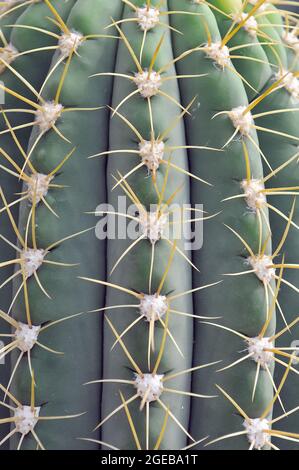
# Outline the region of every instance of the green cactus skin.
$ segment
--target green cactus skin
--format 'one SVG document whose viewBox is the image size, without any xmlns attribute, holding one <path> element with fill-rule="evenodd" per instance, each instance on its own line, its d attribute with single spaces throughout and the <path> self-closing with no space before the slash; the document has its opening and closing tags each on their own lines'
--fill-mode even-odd
<svg viewBox="0 0 299 470">
<path fill-rule="evenodd" d="M 281 35 L 283 31 L 283 18 L 282 13 L 286 12 L 286 10 L 283 10 L 283 6 L 278 9 L 277 6 L 273 5 L 267 5 L 265 10 L 266 14 L 266 17 L 274 26 L 279 35 Z"/>
<path fill-rule="evenodd" d="M 287 50 L 281 40 L 279 32 L 275 26 L 273 26 L 273 17 L 272 20 L 270 14 L 264 15 L 256 18 L 260 29 L 263 34 L 266 35 L 266 38 L 260 38 L 260 41 L 268 57 L 269 63 L 276 65 L 279 59 L 282 67 L 285 67 L 287 63 Z M 265 44 L 269 41 L 269 45 Z M 250 12 L 250 7 L 248 9 Z M 267 41 L 267 37 L 269 38 Z"/>
<path fill-rule="evenodd" d="M 200 170 L 204 174 L 204 178 L 211 182 L 217 190 L 192 187 L 192 200 L 202 202 L 208 211 L 212 213 L 221 208 L 222 212 L 218 218 L 209 222 L 206 227 L 206 237 L 203 249 L 195 253 L 194 262 L 201 269 L 200 279 L 204 284 L 210 282 L 212 273 L 220 278 L 225 273 L 245 271 L 244 260 L 246 251 L 240 242 L 223 224 L 227 224 L 243 236 L 252 248 L 254 252 L 258 252 L 258 223 L 255 214 L 246 211 L 246 204 L 239 200 L 222 203 L 223 199 L 238 191 L 238 186 L 246 174 L 241 141 L 232 141 L 223 154 L 196 152 L 190 156 L 191 171 L 196 173 Z M 212 126 L 210 120 L 217 112 L 248 104 L 246 94 L 240 79 L 231 71 L 217 69 L 209 59 L 205 58 L 204 53 L 198 52 L 196 61 L 198 70 L 194 70 L 194 60 L 191 56 L 178 64 L 178 73 L 187 74 L 192 70 L 209 73 L 208 77 L 199 79 L 186 86 L 182 83 L 181 91 L 183 102 L 187 102 L 196 89 L 200 97 L 200 107 L 192 110 L 192 118 L 186 124 L 189 143 L 200 139 L 202 145 L 218 142 L 220 147 L 226 143 L 233 131 L 232 125 L 226 117 L 215 119 Z M 208 291 L 194 295 L 195 309 L 198 315 L 203 312 L 223 317 L 227 326 L 250 336 L 257 336 L 265 320 L 265 296 L 263 286 L 254 274 L 244 276 L 227 278 L 211 295 Z M 257 388 L 256 398 L 252 404 L 251 396 L 254 380 L 256 365 L 253 361 L 247 361 L 236 367 L 219 374 L 219 378 L 204 371 L 201 377 L 193 379 L 193 391 L 203 388 L 205 393 L 212 388 L 216 380 L 229 393 L 233 396 L 237 393 L 240 405 L 253 417 L 259 416 L 271 397 L 271 386 L 265 374 L 261 373 Z M 197 439 L 204 434 L 218 436 L 239 430 L 241 420 L 223 397 L 213 403 L 198 401 L 193 404 L 191 420 L 191 431 Z M 228 364 L 238 359 L 237 351 L 242 350 L 242 340 L 231 337 L 230 333 L 220 331 L 212 326 L 195 324 L 195 344 L 194 361 L 200 358 L 205 362 L 208 357 L 213 360 L 225 357 L 229 358 Z M 177 35 L 173 39 L 177 56 L 184 49 L 190 49 L 207 41 L 204 27 L 200 28 L 193 17 L 182 20 L 179 16 L 172 19 L 172 26 L 184 32 L 184 41 Z M 220 35 L 212 13 L 206 6 L 193 6 L 185 0 L 183 8 L 189 11 L 197 11 L 203 14 L 214 41 L 219 40 Z M 248 144 L 252 173 L 258 178 L 262 176 L 262 167 L 259 155 L 253 146 Z M 234 449 L 248 449 L 245 437 L 241 436 L 234 439 Z M 232 444 L 228 441 L 222 441 L 215 448 L 229 449 Z M 174 8 L 178 8 L 180 2 L 173 1 Z M 208 344 L 213 344 L 213 352 L 208 348 Z M 274 331 L 274 321 L 270 329 Z M 195 284 L 198 276 L 194 274 Z M 202 130 L 198 138 L 198 129 Z M 213 233 L 218 234 L 214 240 Z M 252 136 L 257 139 L 253 131 Z M 205 164 L 209 158 L 209 165 Z M 200 420 L 195 418 L 201 416 Z"/>
<path fill-rule="evenodd" d="M 82 412 L 87 413 L 78 419 L 38 423 L 37 431 L 41 441 L 47 449 L 76 448 L 96 448 L 95 444 L 76 440 L 89 432 L 99 411 L 100 388 L 95 386 L 91 391 L 82 385 L 91 377 L 99 377 L 101 373 L 101 361 L 91 359 L 98 357 L 101 346 L 101 318 L 91 313 L 88 318 L 84 317 L 68 321 L 67 327 L 48 329 L 46 342 L 51 348 L 65 352 L 61 358 L 37 348 L 32 351 L 32 366 L 35 372 L 36 384 L 36 403 L 47 403 L 42 408 L 42 413 L 51 416 L 75 414 Z M 96 206 L 107 197 L 105 184 L 99 185 L 99 176 L 105 172 L 105 160 L 87 160 L 88 156 L 107 149 L 107 141 L 99 138 L 99 128 L 106 136 L 108 122 L 105 110 L 66 113 L 57 124 L 61 132 L 72 142 L 72 146 L 58 137 L 54 131 L 48 131 L 32 155 L 32 161 L 40 173 L 48 174 L 75 145 L 76 150 L 54 182 L 68 188 L 50 191 L 47 200 L 56 212 L 64 217 L 65 223 L 61 224 L 45 206 L 39 205 L 36 212 L 36 233 L 38 246 L 43 247 L 70 235 L 92 227 L 94 219 L 85 212 L 95 210 Z M 79 263 L 75 268 L 43 265 L 38 272 L 42 284 L 52 297 L 51 301 L 43 294 L 33 278 L 28 281 L 29 297 L 33 324 L 59 319 L 81 311 L 85 312 L 104 304 L 104 290 L 83 283 L 77 278 L 78 274 L 104 278 L 106 269 L 105 263 L 99 263 L 99 259 L 105 259 L 105 242 L 97 240 L 93 230 L 59 245 L 48 258 L 63 263 Z M 89 80 L 89 76 L 100 70 L 114 69 L 116 39 L 91 39 L 80 45 L 80 55 L 72 59 L 67 80 L 61 94 L 62 105 L 76 107 L 94 105 L 94 96 L 99 96 L 97 105 L 109 102 L 112 87 L 109 82 L 101 89 L 96 81 Z M 102 34 L 112 15 L 117 19 L 121 9 L 119 5 L 108 4 L 104 1 L 84 0 L 76 2 L 67 21 L 68 28 L 80 31 L 83 35 Z M 23 359 L 16 376 L 16 391 L 19 398 L 28 403 L 28 362 Z M 50 80 L 44 94 L 45 99 L 52 99 L 61 73 L 61 66 Z M 24 306 L 21 301 L 15 313 L 15 317 L 24 319 Z M 22 209 L 20 227 L 27 218 L 28 211 L 26 207 Z M 23 445 L 25 449 L 35 445 L 31 438 L 26 438 Z M 90 11 L 94 12 L 97 22 L 88 21 Z M 68 86 L 80 82 L 81 94 L 74 85 Z M 64 377 L 64 381 L 56 381 L 55 377 Z M 92 186 L 98 191 L 89 191 Z"/>
<path fill-rule="evenodd" d="M 25 5 L 9 13 L 8 9 L 0 18 L 0 27 L 8 43 L 10 42 L 20 52 L 55 44 L 54 40 L 45 39 L 44 35 L 30 29 L 12 28 L 6 26 L 15 24 L 39 27 L 45 27 L 45 18 L 48 14 L 48 8 L 43 4 Z M 26 79 L 35 87 L 39 89 L 48 72 L 52 51 L 43 51 L 30 55 L 26 55 L 16 58 L 11 65 Z M 6 69 L 0 75 L 0 79 L 6 86 L 31 99 L 33 95 L 27 88 L 10 70 Z M 10 176 L 1 169 L 0 184 L 5 194 L 11 197 L 20 191 L 20 183 L 17 178 Z M 3 134 L 1 138 L 1 147 L 18 163 L 22 163 L 22 157 L 10 134 Z M 10 307 L 12 295 L 11 283 L 2 289 L 0 308 L 6 312 Z M 1 235 L 14 242 L 14 233 L 10 223 L 5 214 L 1 215 Z M 23 124 L 31 119 L 31 115 L 25 114 L 20 115 L 13 113 L 7 116 L 12 126 Z M 13 253 L 4 241 L 0 240 L 0 263 L 13 258 Z M 70 0 L 66 2 L 55 2 L 62 17 L 65 19 L 75 1 Z M 21 107 L 26 109 L 26 103 L 21 105 L 16 98 L 6 94 L 5 99 L 5 109 L 11 109 Z M 18 135 L 23 148 L 27 147 L 30 133 L 30 129 L 23 129 Z M 13 274 L 12 265 L 0 270 L 0 280 L 1 284 Z M 9 370 L 3 370 L 10 367 L 9 355 L 6 359 L 5 366 L 1 366 L 1 375 L 3 383 L 9 382 L 3 378 L 10 376 Z M 1 333 L 10 333 L 7 323 L 1 320 Z M 0 434 L 0 442 L 7 433 L 7 427 L 1 425 Z M 0 121 L 0 131 L 8 129 L 1 114 Z M 57 27 L 49 22 L 49 29 L 53 32 L 57 31 Z M 7 410 L 1 407 L 1 418 L 7 416 Z M 7 162 L 2 162 L 8 167 Z"/>
<path fill-rule="evenodd" d="M 298 376 L 286 366 L 274 368 L 275 360 L 269 360 L 268 370 L 248 356 L 248 338 L 271 337 L 286 327 L 271 301 L 276 293 L 288 324 L 297 321 L 298 270 L 281 269 L 281 289 L 265 266 L 262 270 L 270 275 L 265 287 L 248 261 L 250 253 L 268 256 L 270 264 L 298 262 L 298 208 L 293 201 L 298 192 L 297 159 L 266 181 L 267 192 L 273 187 L 294 187 L 292 195 L 267 196 L 261 201 L 244 197 L 244 185 L 263 178 L 294 155 L 298 146 L 298 105 L 288 91 L 275 84 L 277 71 L 289 69 L 297 73 L 296 51 L 286 45 L 282 10 L 269 5 L 255 15 L 259 33 L 253 37 L 245 27 L 232 28 L 232 21 L 242 10 L 242 0 L 167 0 L 162 8 L 160 0 L 144 1 L 71 0 L 61 1 L 43 0 L 15 13 L 11 39 L 21 51 L 45 46 L 44 50 L 23 56 L 11 64 L 38 91 L 47 76 L 39 105 L 56 99 L 64 107 L 54 126 L 41 135 L 37 125 L 15 132 L 24 148 L 32 153 L 26 167 L 46 176 L 58 167 L 44 201 L 22 201 L 18 215 L 15 205 L 12 212 L 18 227 L 20 248 L 28 230 L 28 247 L 44 249 L 54 244 L 36 272 L 41 285 L 30 274 L 12 309 L 12 320 L 28 324 L 29 311 L 32 324 L 43 327 L 33 348 L 19 360 L 19 348 L 9 355 L 9 370 L 1 374 L 0 389 L 7 385 L 9 375 L 15 373 L 9 390 L 24 405 L 40 406 L 41 418 L 28 435 L 12 434 L 8 448 L 76 450 L 115 449 L 216 449 L 298 448 L 298 414 L 293 413 L 272 427 L 293 434 L 294 441 L 273 438 L 259 445 L 243 426 L 247 420 L 281 416 L 281 399 L 287 411 L 298 406 Z M 147 211 L 160 200 L 161 204 L 177 203 L 185 217 L 184 204 L 204 204 L 204 233 L 203 248 L 189 252 L 181 238 L 174 244 L 158 238 L 154 245 L 148 238 L 131 247 L 132 241 L 118 232 L 123 215 L 117 215 L 116 232 L 106 241 L 95 237 L 95 217 L 119 208 L 119 197 L 124 196 L 128 207 L 134 199 Z M 169 310 L 154 325 L 155 346 L 148 359 L 149 322 L 142 318 L 139 306 L 146 294 L 166 296 Z M 165 389 L 149 403 L 150 388 L 131 402 L 130 397 L 137 394 L 134 372 L 143 380 L 146 374 L 175 376 L 162 384 Z M 152 173 L 141 158 L 140 144 L 162 138 L 167 150 Z M 162 72 L 156 95 L 146 99 L 132 80 L 135 72 Z M 64 43 L 68 51 L 63 61 L 58 47 L 55 53 L 57 37 L 23 27 L 28 24 L 53 32 L 81 34 L 79 47 Z M 137 9 L 159 7 L 159 22 L 145 34 L 135 17 Z M 4 71 L 6 86 L 37 102 L 36 98 L 10 70 Z M 0 185 L 9 202 L 14 200 L 18 181 L 0 170 Z M 22 163 L 12 132 L 0 135 L 0 145 Z M 240 106 L 258 116 L 247 122 L 248 112 L 242 114 L 240 133 L 228 112 Z M 23 283 L 20 276 L 14 280 L 13 293 L 4 290 L 0 308 L 7 308 Z M 14 241 L 9 209 L 0 214 L 1 232 Z M 276 348 L 288 347 L 299 333 L 298 324 L 277 341 Z M 209 54 L 210 43 L 221 44 L 221 64 L 215 64 Z M 27 113 L 9 114 L 13 126 L 29 122 Z M 21 101 L 8 94 L 7 106 L 19 109 Z M 116 220 L 103 218 L 97 226 L 97 237 L 102 229 Z M 285 214 L 284 219 L 268 211 L 266 201 Z M 253 14 L 256 2 L 250 0 L 244 12 Z M 1 429 L 1 440 L 10 432 L 5 424 Z M 5 259 L 17 256 L 5 247 Z M 55 15 L 56 24 L 46 21 L 44 17 Z M 8 330 L 2 319 L 0 334 Z M 287 281 L 297 286 L 293 290 L 286 287 Z M 127 229 L 133 221 L 125 218 Z M 9 271 L 0 271 L 5 280 Z M 266 95 L 270 86 L 278 88 Z M 7 128 L 2 116 L 1 129 Z M 0 154 L 0 165 L 7 162 Z"/>
</svg>

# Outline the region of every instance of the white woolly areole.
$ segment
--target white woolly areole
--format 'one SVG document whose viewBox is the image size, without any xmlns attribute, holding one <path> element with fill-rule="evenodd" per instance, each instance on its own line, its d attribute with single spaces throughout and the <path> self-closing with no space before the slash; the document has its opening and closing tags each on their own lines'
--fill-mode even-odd
<svg viewBox="0 0 299 470">
<path fill-rule="evenodd" d="M 270 351 L 266 351 L 266 349 L 273 349 L 274 345 L 270 338 L 265 337 L 261 338 L 257 337 L 251 338 L 247 340 L 248 346 L 248 353 L 253 354 L 251 357 L 252 360 L 258 363 L 260 363 L 261 367 L 265 369 L 267 365 L 268 366 L 273 362 L 274 354 Z"/>
<path fill-rule="evenodd" d="M 46 254 L 46 251 L 42 249 L 36 249 L 27 248 L 27 249 L 22 251 L 21 254 L 21 258 L 23 263 L 25 275 L 27 279 L 29 278 L 39 269 L 43 262 Z"/>
<path fill-rule="evenodd" d="M 166 296 L 160 295 L 154 294 L 156 295 L 145 295 L 141 300 L 139 308 L 140 310 L 140 314 L 144 317 L 147 322 L 156 321 L 163 317 L 166 313 L 168 309 L 168 304 Z"/>
<path fill-rule="evenodd" d="M 69 57 L 72 51 L 76 52 L 80 45 L 84 37 L 83 36 L 80 32 L 74 31 L 69 32 L 71 33 L 66 33 L 62 34 L 59 40 L 58 45 L 61 52 L 62 56 L 67 57 Z"/>
<path fill-rule="evenodd" d="M 144 98 L 151 98 L 152 96 L 156 96 L 162 84 L 161 76 L 158 72 L 154 71 L 150 71 L 144 70 L 141 72 L 135 73 L 133 80 L 137 87 L 141 96 Z"/>
<path fill-rule="evenodd" d="M 288 32 L 290 31 L 284 31 L 283 35 L 282 36 L 286 44 L 293 48 L 296 54 L 299 54 L 299 39 L 297 35 L 294 31 Z"/>
<path fill-rule="evenodd" d="M 156 8 L 144 6 L 145 7 L 137 8 L 136 13 L 137 18 L 138 20 L 138 24 L 143 31 L 147 31 L 153 29 L 159 22 L 159 17 L 160 13 L 158 9 Z"/>
<path fill-rule="evenodd" d="M 3 47 L 0 48 L 0 59 L 4 60 L 7 64 L 11 64 L 14 60 L 17 54 L 18 54 L 18 51 L 10 42 L 7 46 Z M 1 60 L 0 62 L 0 75 L 4 71 L 6 67 L 5 65 Z"/>
<path fill-rule="evenodd" d="M 258 209 L 262 207 L 266 204 L 266 198 L 265 193 L 261 192 L 264 188 L 263 182 L 257 179 L 251 179 L 250 181 L 244 180 L 241 182 L 241 186 L 245 194 L 245 198 L 248 208 L 255 212 Z"/>
<path fill-rule="evenodd" d="M 164 156 L 165 146 L 164 142 L 160 141 L 154 141 L 143 141 L 139 143 L 139 153 L 143 163 L 152 172 L 156 171 L 159 167 L 160 163 L 163 159 Z"/>
<path fill-rule="evenodd" d="M 36 407 L 32 409 L 31 406 L 27 406 L 23 405 L 22 407 L 19 407 L 14 410 L 14 417 L 16 418 L 15 425 L 17 432 L 18 432 L 25 436 L 31 432 L 37 424 L 40 411 L 40 407 Z"/>
<path fill-rule="evenodd" d="M 254 16 L 252 16 L 248 18 L 243 26 L 243 29 L 250 34 L 250 36 L 254 37 L 258 36 L 257 35 L 258 24 Z M 247 18 L 248 14 L 244 13 L 245 12 L 240 12 L 240 13 L 233 15 L 233 20 L 240 24 L 242 22 Z"/>
<path fill-rule="evenodd" d="M 222 45 L 221 42 L 214 42 L 216 43 L 206 44 L 204 48 L 206 55 L 211 59 L 218 65 L 223 68 L 224 68 L 229 65 L 230 65 L 230 58 L 229 49 L 226 45 Z"/>
<path fill-rule="evenodd" d="M 266 10 L 268 5 L 267 6 L 268 1 L 264 1 L 266 2 L 260 6 L 257 11 L 260 12 L 262 12 Z M 255 6 L 260 0 L 249 0 L 249 3 Z"/>
<path fill-rule="evenodd" d="M 281 70 L 276 76 L 277 80 L 281 79 L 282 77 L 282 81 L 281 83 L 282 85 L 296 101 L 299 101 L 299 81 L 298 79 L 293 73 L 286 70 Z"/>
<path fill-rule="evenodd" d="M 267 419 L 263 419 L 258 418 L 256 419 L 251 419 L 249 423 L 246 419 L 243 423 L 243 425 L 247 432 L 247 437 L 250 444 L 253 444 L 253 449 L 260 450 L 264 447 L 270 443 L 271 438 L 270 434 L 265 433 L 264 431 L 270 430 L 270 425 Z"/>
<path fill-rule="evenodd" d="M 60 104 L 56 104 L 53 100 L 49 102 L 45 102 L 41 107 L 41 109 L 36 110 L 36 122 L 40 129 L 42 133 L 46 132 L 54 125 L 61 115 L 64 107 Z"/>
<path fill-rule="evenodd" d="M 262 282 L 269 283 L 274 279 L 276 270 L 273 267 L 269 268 L 273 263 L 273 262 L 270 256 L 264 255 L 262 256 L 258 256 L 254 257 L 250 256 L 247 261 L 251 265 L 254 270 L 256 275 Z"/>
<path fill-rule="evenodd" d="M 140 213 L 139 220 L 141 231 L 152 244 L 154 244 L 161 239 L 164 230 L 168 220 L 168 214 L 160 214 L 157 212 L 147 212 L 143 211 Z"/>
<path fill-rule="evenodd" d="M 248 112 L 244 114 L 245 109 L 247 108 L 244 106 L 238 106 L 240 107 L 233 108 L 228 114 L 228 115 L 232 122 L 234 127 L 239 129 L 240 134 L 247 136 L 250 132 L 252 124 L 253 124 L 253 120 L 252 116 L 250 112 Z"/>
<path fill-rule="evenodd" d="M 25 353 L 31 350 L 34 346 L 35 345 L 38 338 L 39 332 L 41 327 L 39 326 L 30 326 L 30 325 L 19 322 L 18 327 L 15 332 L 15 339 L 18 341 L 17 346 L 21 351 Z"/>
<path fill-rule="evenodd" d="M 144 375 L 135 374 L 135 380 L 134 385 L 137 390 L 138 394 L 142 399 L 146 397 L 146 402 L 149 403 L 157 400 L 161 395 L 163 391 L 163 384 L 162 380 L 165 375 L 151 374 L 142 374 Z"/>
<path fill-rule="evenodd" d="M 49 185 L 53 178 L 43 174 L 39 173 L 35 173 L 30 176 L 30 180 L 26 182 L 29 203 L 30 202 L 32 205 L 33 201 L 37 204 L 41 201 L 41 199 L 47 195 L 49 189 Z"/>
</svg>

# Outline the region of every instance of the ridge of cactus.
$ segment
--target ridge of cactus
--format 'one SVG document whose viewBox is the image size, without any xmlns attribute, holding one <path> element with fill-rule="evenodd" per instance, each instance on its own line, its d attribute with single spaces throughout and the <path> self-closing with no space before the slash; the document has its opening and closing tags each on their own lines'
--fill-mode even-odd
<svg viewBox="0 0 299 470">
<path fill-rule="evenodd" d="M 266 243 L 264 220 L 257 217 L 256 209 L 246 210 L 249 204 L 247 199 L 234 199 L 223 202 L 247 181 L 246 166 L 244 151 L 247 156 L 253 179 L 262 178 L 262 165 L 259 153 L 256 133 L 252 123 L 250 111 L 246 114 L 250 119 L 242 121 L 239 117 L 248 107 L 246 92 L 240 77 L 230 61 L 228 48 L 228 63 L 216 67 L 213 58 L 209 56 L 208 48 L 213 44 L 221 44 L 221 39 L 215 18 L 207 6 L 196 6 L 198 12 L 204 14 L 207 26 L 199 29 L 192 16 L 184 33 L 184 47 L 187 40 L 188 50 L 209 40 L 207 46 L 197 52 L 199 68 L 208 75 L 193 84 L 201 97 L 200 106 L 192 110 L 192 116 L 187 125 L 189 141 L 193 143 L 198 138 L 197 129 L 202 128 L 201 143 L 218 141 L 224 150 L 223 154 L 195 154 L 190 157 L 191 170 L 196 173 L 201 167 L 205 171 L 204 178 L 209 180 L 218 189 L 215 193 L 209 188 L 193 188 L 193 201 L 200 199 L 208 212 L 221 211 L 218 217 L 208 222 L 205 230 L 211 233 L 200 251 L 194 253 L 195 264 L 201 268 L 198 276 L 204 284 L 210 282 L 211 277 L 219 279 L 225 274 L 227 278 L 210 297 L 208 291 L 195 294 L 195 309 L 214 312 L 218 315 L 225 318 L 226 326 L 249 337 L 257 337 L 267 317 L 267 293 L 269 281 L 273 284 L 272 278 L 266 280 L 264 285 L 252 271 L 250 256 L 258 259 L 271 253 L 271 245 Z M 225 357 L 229 361 L 219 368 L 224 370 L 217 378 L 203 371 L 204 392 L 214 386 L 215 381 L 233 397 L 233 390 L 241 390 L 239 402 L 251 418 L 260 413 L 272 397 L 272 387 L 266 374 L 260 374 L 259 381 L 255 385 L 256 363 L 249 359 L 234 367 L 226 369 L 229 364 L 238 360 L 238 351 L 243 349 L 240 345 L 243 341 L 238 336 L 232 337 L 229 332 L 207 325 L 196 324 L 194 358 L 207 358 L 208 354 L 213 360 Z M 194 416 L 202 416 L 200 423 L 191 417 L 191 430 L 195 433 L 204 433 L 218 437 L 225 434 L 225 430 L 237 431 L 240 427 L 240 418 L 228 413 L 232 405 L 224 397 L 213 404 L 200 401 L 193 404 Z M 191 65 L 194 69 L 194 60 L 191 56 L 179 65 L 179 73 L 188 75 Z M 234 440 L 235 448 L 246 449 L 246 434 Z M 174 38 L 177 55 L 182 54 L 182 42 L 178 36 Z M 183 99 L 188 100 L 193 90 L 186 87 L 181 89 Z M 183 29 L 182 19 L 179 17 L 174 19 L 172 25 L 177 29 Z M 216 406 L 218 419 L 209 420 L 211 408 Z M 193 379 L 194 392 L 201 386 L 200 379 Z M 220 448 L 229 448 L 231 442 L 227 440 L 219 443 Z M 242 137 L 235 140 L 230 138 L 238 132 L 239 123 Z M 212 353 L 207 346 L 208 342 L 215 344 Z M 269 334 L 274 332 L 274 323 L 269 325 Z M 184 7 L 189 9 L 194 8 L 186 1 Z M 234 90 L 233 94 L 228 93 L 227 89 L 232 86 Z M 217 242 L 213 240 L 212 233 L 217 233 Z M 249 270 L 249 275 L 235 275 Z M 209 157 L 209 165 L 202 164 Z M 243 293 L 236 297 L 235 291 Z M 213 127 L 208 123 L 213 119 Z M 244 297 L 248 301 L 244 305 Z M 251 396 L 255 396 L 253 403 Z M 223 305 L 224 294 L 226 299 Z M 213 90 L 211 95 L 209 89 Z"/>
<path fill-rule="evenodd" d="M 191 264 L 182 242 L 173 240 L 172 233 L 165 235 L 163 231 L 173 220 L 178 226 L 174 226 L 173 233 L 181 223 L 175 207 L 172 219 L 169 214 L 172 208 L 171 199 L 179 208 L 190 201 L 190 178 L 186 173 L 188 168 L 185 136 L 181 105 L 176 104 L 180 101 L 175 69 L 172 64 L 163 74 L 162 85 L 157 96 L 146 99 L 136 95 L 121 106 L 117 112 L 126 118 L 142 137 L 139 147 L 143 149 L 144 141 L 153 142 L 158 138 L 164 145 L 164 152 L 158 167 L 153 169 L 142 164 L 138 155 L 132 155 L 110 158 L 107 165 L 108 203 L 115 207 L 118 199 L 126 191 L 131 193 L 131 202 L 139 212 L 141 234 L 139 242 L 108 240 L 108 273 L 112 272 L 109 282 L 136 290 L 140 296 L 137 301 L 142 306 L 137 309 L 126 309 L 123 317 L 118 310 L 109 311 L 109 305 L 132 304 L 133 297 L 108 286 L 106 297 L 107 316 L 119 334 L 128 330 L 123 339 L 139 368 L 132 373 L 127 358 L 119 354 L 119 347 L 109 350 L 115 339 L 110 327 L 106 323 L 104 334 L 103 362 L 104 366 L 103 377 L 132 380 L 137 372 L 139 378 L 144 373 L 167 380 L 167 372 L 176 369 L 183 371 L 191 368 L 192 345 L 187 338 L 193 335 L 193 319 L 177 315 L 172 310 L 192 313 L 192 297 L 188 295 L 172 300 L 175 295 L 189 290 L 191 283 Z M 161 449 L 184 447 L 187 443 L 190 402 L 190 377 L 187 373 L 168 382 L 162 382 L 163 392 L 155 400 L 150 394 L 143 404 L 143 412 L 138 411 L 143 400 L 142 392 L 130 406 L 130 410 L 142 449 L 154 448 L 163 425 L 165 410 L 169 407 L 167 431 L 161 444 Z M 119 43 L 115 73 L 137 73 L 141 70 L 149 70 L 162 36 L 163 40 L 152 69 L 156 71 L 174 60 L 168 18 L 166 14 L 148 36 L 137 68 L 124 41 Z M 110 149 L 138 148 L 133 130 L 113 112 L 134 87 L 129 80 L 115 76 L 110 133 Z M 122 387 L 118 384 L 103 384 L 102 403 L 102 420 L 120 403 L 118 388 L 127 399 L 136 394 L 135 385 Z M 102 440 L 108 442 L 113 429 L 118 429 L 114 439 L 118 448 L 134 448 L 135 444 L 126 432 L 128 425 L 125 420 L 122 426 L 117 426 L 120 417 L 116 414 L 102 428 Z M 123 23 L 122 32 L 138 58 L 144 34 L 142 30 L 137 31 L 134 23 Z M 153 296 L 165 302 L 164 312 L 155 314 L 155 304 L 151 305 L 153 298 L 144 296 Z M 134 11 L 128 6 L 124 6 L 123 19 L 134 17 Z M 159 352 L 164 339 L 164 328 L 168 328 L 164 353 L 161 359 Z M 143 230 L 143 218 L 148 218 L 152 235 Z M 165 392 L 167 388 L 185 391 L 186 396 Z M 155 232 L 155 218 L 161 221 L 161 234 Z M 123 182 L 112 192 L 115 180 L 111 175 Z M 177 277 L 177 272 L 184 272 L 184 280 Z M 128 273 L 127 280 L 123 279 L 122 268 Z M 163 95 L 167 85 L 168 98 Z M 152 313 L 147 315 L 147 308 L 152 308 Z M 126 253 L 116 267 L 117 260 Z M 136 167 L 136 172 L 125 178 Z M 181 429 L 173 420 L 179 420 Z M 191 215 L 184 212 L 183 219 Z M 111 396 L 116 398 L 111 403 Z"/>
</svg>

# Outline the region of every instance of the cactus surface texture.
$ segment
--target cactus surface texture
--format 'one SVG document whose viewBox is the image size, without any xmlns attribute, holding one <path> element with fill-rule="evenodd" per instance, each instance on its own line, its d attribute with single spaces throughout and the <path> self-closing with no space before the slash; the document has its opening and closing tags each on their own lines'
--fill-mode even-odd
<svg viewBox="0 0 299 470">
<path fill-rule="evenodd" d="M 296 200 L 299 190 L 299 16 L 297 1 L 256 0 L 0 0 L 0 449 L 16 450 L 299 450 L 299 206 Z"/>
</svg>

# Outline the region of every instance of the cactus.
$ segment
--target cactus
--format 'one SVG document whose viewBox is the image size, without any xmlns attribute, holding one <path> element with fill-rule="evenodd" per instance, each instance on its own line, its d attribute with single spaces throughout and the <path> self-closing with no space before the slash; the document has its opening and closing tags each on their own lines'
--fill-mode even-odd
<svg viewBox="0 0 299 470">
<path fill-rule="evenodd" d="M 1 422 L 0 446 L 7 449 L 105 450 L 214 449 L 249 450 L 298 448 L 298 333 L 297 296 L 299 292 L 298 271 L 298 134 L 299 89 L 297 15 L 284 7 L 295 3 L 260 0 L 114 0 L 33 0 L 0 2 L 0 88 L 6 99 L 1 108 L 0 150 L 1 244 L 0 334 L 4 341 L 1 347 Z"/>
</svg>

